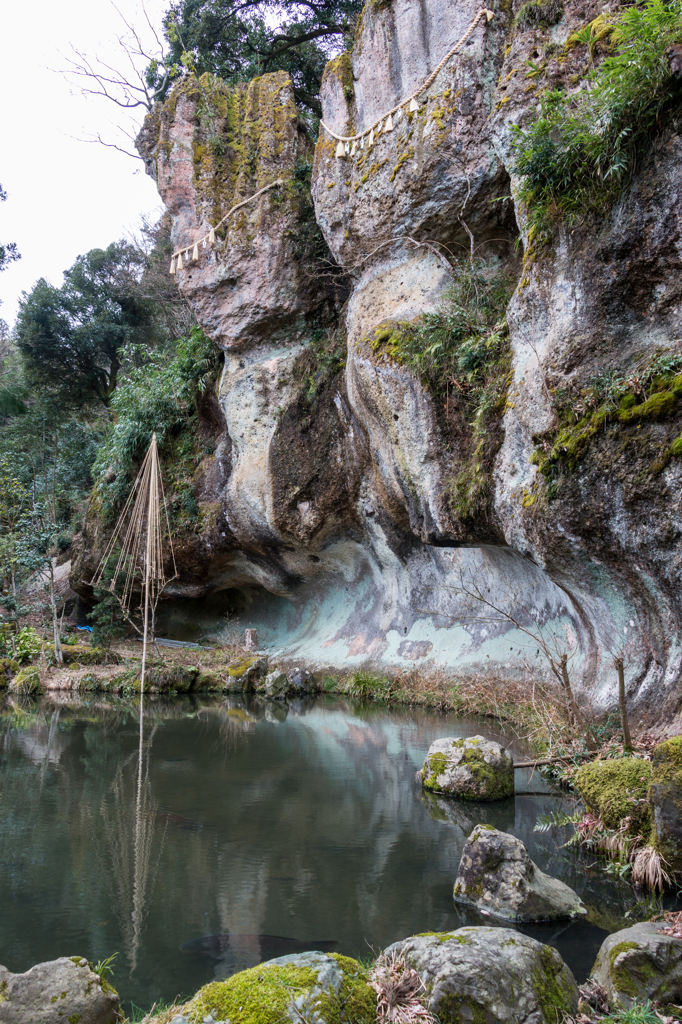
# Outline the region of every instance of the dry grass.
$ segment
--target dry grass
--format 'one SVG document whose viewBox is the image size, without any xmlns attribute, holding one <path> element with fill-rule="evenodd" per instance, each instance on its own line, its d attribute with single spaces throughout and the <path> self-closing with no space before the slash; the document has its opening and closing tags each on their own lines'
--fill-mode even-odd
<svg viewBox="0 0 682 1024">
<path fill-rule="evenodd" d="M 392 1024 L 437 1024 L 437 1019 L 420 1001 L 419 996 L 425 991 L 425 987 L 417 971 L 409 967 L 402 955 L 394 951 L 389 955 L 382 953 L 371 970 L 369 983 L 377 994 L 377 1021 Z"/>
</svg>

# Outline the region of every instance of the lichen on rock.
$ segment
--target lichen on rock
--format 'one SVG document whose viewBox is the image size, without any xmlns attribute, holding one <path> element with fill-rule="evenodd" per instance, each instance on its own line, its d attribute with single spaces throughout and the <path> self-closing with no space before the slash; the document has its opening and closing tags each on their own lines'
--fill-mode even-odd
<svg viewBox="0 0 682 1024">
<path fill-rule="evenodd" d="M 614 1009 L 628 1009 L 636 1002 L 656 1001 L 665 1004 L 678 1004 L 682 999 L 682 940 L 661 933 L 661 926 L 645 922 L 611 934 L 603 942 L 592 971 L 592 978 L 606 990 L 609 1003 Z"/>
<path fill-rule="evenodd" d="M 572 974 L 556 950 L 511 929 L 484 927 L 464 927 L 448 933 L 429 933 L 410 937 L 387 948 L 386 955 L 399 954 L 422 978 L 426 991 L 423 1001 L 429 1010 L 444 1024 L 477 1024 L 481 1021 L 490 1021 L 496 1024 L 553 1024 L 565 1014 L 574 1014 L 578 1004 L 578 989 Z"/>
<path fill-rule="evenodd" d="M 421 772 L 422 784 L 426 789 L 467 800 L 496 800 L 510 796 L 514 791 L 514 773 L 512 757 L 497 743 L 486 739 L 482 736 L 473 736 L 465 739 L 445 738 L 434 741 L 430 747 Z"/>
<path fill-rule="evenodd" d="M 456 902 L 472 906 L 498 917 L 515 922 L 528 922 L 583 917 L 587 912 L 580 898 L 568 885 L 542 872 L 530 858 L 523 842 L 512 835 L 501 832 L 488 825 L 478 824 L 470 835 L 463 850 L 453 893 Z"/>
</svg>

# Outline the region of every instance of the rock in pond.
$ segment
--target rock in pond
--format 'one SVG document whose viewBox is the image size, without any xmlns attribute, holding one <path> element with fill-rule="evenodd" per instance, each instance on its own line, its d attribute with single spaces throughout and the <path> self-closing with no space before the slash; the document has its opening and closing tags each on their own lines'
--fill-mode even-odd
<svg viewBox="0 0 682 1024">
<path fill-rule="evenodd" d="M 651 779 L 649 793 L 653 827 L 652 844 L 664 858 L 672 871 L 676 873 L 682 873 L 682 736 L 676 736 L 658 744 L 653 751 Z"/>
<path fill-rule="evenodd" d="M 209 1016 L 215 1021 L 261 1021 L 265 1024 L 290 1021 L 295 1024 L 307 1021 L 324 1024 L 373 1024 L 376 1020 L 376 994 L 367 981 L 366 970 L 356 961 L 342 955 L 317 952 L 307 952 L 279 957 L 234 975 L 225 981 L 212 982 L 202 988 L 182 1011 L 182 1016 L 191 1024 L 200 1024 Z"/>
<path fill-rule="evenodd" d="M 69 1020 L 73 1024 L 111 1024 L 119 1019 L 119 998 L 117 992 L 96 974 L 85 959 L 78 957 L 64 957 L 51 961 L 37 964 L 24 973 L 14 974 L 0 965 L 0 1022 L 7 1024 L 64 1024 Z"/>
<path fill-rule="evenodd" d="M 268 660 L 267 656 L 260 658 L 251 656 L 247 656 L 229 664 L 227 671 L 228 677 L 226 681 L 225 690 L 235 692 L 250 691 L 254 689 L 258 681 L 267 675 L 268 667 Z"/>
<path fill-rule="evenodd" d="M 514 793 L 514 773 L 512 757 L 499 744 L 479 736 L 464 738 L 441 738 L 431 744 L 421 772 L 422 785 L 429 790 L 454 796 L 461 799 L 486 801 L 508 797 Z"/>
<path fill-rule="evenodd" d="M 263 681 L 259 684 L 258 689 L 267 699 L 285 699 L 289 688 L 289 681 L 286 673 L 280 670 L 275 670 L 267 675 Z"/>
<path fill-rule="evenodd" d="M 452 932 L 416 935 L 388 947 L 385 954 L 402 953 L 407 964 L 419 973 L 426 990 L 420 999 L 442 1024 L 537 1024 L 556 1024 L 566 1013 L 574 1015 L 578 1002 L 578 989 L 572 973 L 554 949 L 511 929 L 500 927 L 464 927 Z"/>
<path fill-rule="evenodd" d="M 677 1004 L 682 1003 L 682 940 L 660 933 L 661 926 L 645 921 L 609 935 L 602 944 L 592 972 L 592 978 L 606 990 L 609 1003 L 612 1009 L 628 1009 L 635 1000 L 642 1002 L 648 1000 Z"/>
<path fill-rule="evenodd" d="M 501 918 L 519 923 L 574 918 L 588 913 L 579 896 L 566 884 L 542 872 L 531 859 L 523 842 L 511 834 L 499 831 L 488 825 L 478 824 L 470 835 L 463 850 L 453 893 L 456 902 L 473 906 Z"/>
</svg>

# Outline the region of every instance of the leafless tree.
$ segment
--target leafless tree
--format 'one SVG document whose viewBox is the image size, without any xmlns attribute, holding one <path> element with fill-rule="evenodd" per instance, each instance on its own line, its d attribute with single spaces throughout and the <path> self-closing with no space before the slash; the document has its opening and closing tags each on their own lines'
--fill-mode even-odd
<svg viewBox="0 0 682 1024">
<path fill-rule="evenodd" d="M 573 722 L 584 735 L 589 751 L 597 750 L 591 729 L 580 710 L 575 697 L 570 679 L 569 666 L 578 649 L 576 644 L 570 644 L 566 638 L 561 638 L 555 630 L 541 624 L 538 617 L 525 607 L 521 594 L 506 585 L 506 601 L 500 601 L 490 595 L 489 590 L 482 585 L 473 573 L 466 574 L 460 570 L 459 585 L 447 588 L 464 599 L 464 610 L 462 615 L 444 616 L 459 622 L 483 622 L 494 623 L 505 622 L 512 625 L 531 640 L 546 660 L 552 673 L 558 681 L 565 695 Z"/>
</svg>

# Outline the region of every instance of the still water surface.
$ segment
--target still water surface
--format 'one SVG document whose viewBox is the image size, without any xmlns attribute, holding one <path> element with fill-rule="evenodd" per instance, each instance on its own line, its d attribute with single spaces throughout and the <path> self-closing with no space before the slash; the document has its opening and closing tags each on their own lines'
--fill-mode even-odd
<svg viewBox="0 0 682 1024">
<path fill-rule="evenodd" d="M 335 951 L 366 959 L 389 943 L 417 932 L 497 922 L 453 905 L 452 891 L 463 844 L 476 823 L 482 820 L 522 838 L 538 865 L 576 888 L 590 910 L 589 922 L 534 926 L 524 931 L 557 947 L 582 981 L 607 931 L 628 925 L 623 913 L 636 902 L 631 889 L 557 846 L 556 837 L 532 832 L 539 813 L 573 807 L 572 798 L 543 793 L 542 781 L 517 770 L 517 797 L 493 804 L 472 805 L 428 797 L 414 779 L 431 742 L 441 736 L 500 735 L 491 724 L 420 711 L 357 706 L 324 697 L 283 706 L 238 699 L 156 701 L 146 706 L 142 772 L 138 755 L 139 723 L 137 705 L 96 703 L 5 707 L 0 731 L 0 962 L 15 972 L 58 956 L 80 954 L 95 962 L 118 950 L 114 982 L 126 1004 L 147 1008 L 156 1000 L 191 994 L 203 984 L 308 943 L 335 942 Z"/>
</svg>

